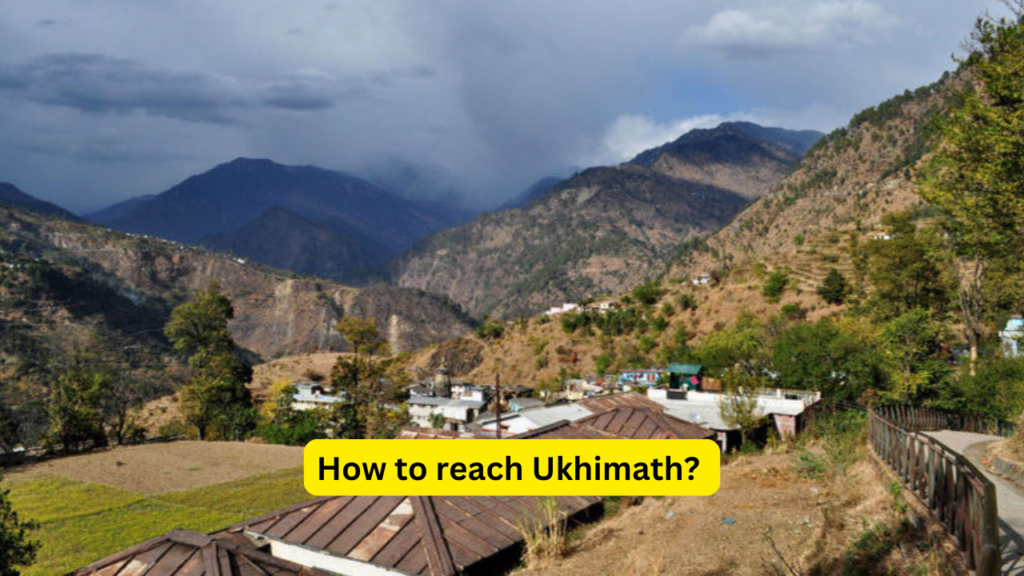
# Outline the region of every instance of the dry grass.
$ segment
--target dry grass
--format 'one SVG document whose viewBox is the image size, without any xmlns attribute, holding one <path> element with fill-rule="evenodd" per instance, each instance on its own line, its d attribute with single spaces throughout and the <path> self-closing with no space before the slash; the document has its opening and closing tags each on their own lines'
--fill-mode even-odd
<svg viewBox="0 0 1024 576">
<path fill-rule="evenodd" d="M 566 515 L 560 510 L 557 500 L 553 497 L 548 497 L 537 500 L 538 516 L 532 519 L 524 519 L 516 524 L 524 538 L 523 564 L 531 568 L 538 568 L 548 565 L 564 556 L 568 549 L 568 531 Z"/>
<path fill-rule="evenodd" d="M 209 532 L 293 504 L 312 499 L 303 489 L 301 468 L 292 468 L 243 478 L 228 482 L 186 491 L 152 495 L 35 471 L 31 474 L 24 473 L 4 479 L 2 488 L 10 489 L 13 503 L 22 517 L 39 523 L 39 529 L 31 536 L 42 544 L 36 563 L 22 572 L 27 576 L 62 574 L 176 528 Z"/>
<path fill-rule="evenodd" d="M 302 466 L 302 447 L 225 442 L 183 442 L 120 447 L 105 451 L 50 460 L 6 471 L 5 480 L 13 483 L 47 477 L 65 478 L 76 481 L 102 485 L 148 495 L 193 489 L 284 469 Z"/>
</svg>

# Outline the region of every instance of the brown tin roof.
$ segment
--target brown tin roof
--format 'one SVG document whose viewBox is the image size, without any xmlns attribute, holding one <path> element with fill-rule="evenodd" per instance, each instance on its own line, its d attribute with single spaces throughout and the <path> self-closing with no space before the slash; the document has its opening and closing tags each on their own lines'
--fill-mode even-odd
<svg viewBox="0 0 1024 576">
<path fill-rule="evenodd" d="M 477 437 L 469 432 L 460 432 L 429 428 L 407 427 L 402 428 L 396 439 L 471 439 Z"/>
<path fill-rule="evenodd" d="M 576 421 L 575 426 L 589 428 L 613 435 L 618 438 L 639 439 L 697 439 L 714 438 L 715 433 L 710 430 L 663 413 L 661 407 L 656 411 L 641 407 L 623 406 Z"/>
<path fill-rule="evenodd" d="M 431 576 L 452 576 L 518 546 L 524 539 L 518 526 L 542 520 L 538 497 L 390 497 L 350 496 L 322 498 L 238 525 L 232 531 L 243 530 L 255 537 L 263 537 L 412 574 Z M 585 512 L 601 502 L 598 497 L 557 497 L 559 508 L 569 517 Z"/>
<path fill-rule="evenodd" d="M 225 535 L 213 537 L 187 530 L 174 530 L 166 534 L 96 562 L 75 572 L 75 576 L 136 576 L 157 574 L 171 576 L 329 576 L 328 572 L 305 567 L 280 559 L 259 551 L 241 535 Z"/>
<path fill-rule="evenodd" d="M 593 413 L 599 413 L 621 407 L 630 407 L 645 408 L 659 413 L 664 411 L 664 407 L 645 396 L 634 393 L 620 393 L 616 394 L 597 396 L 583 399 L 578 404 Z"/>
</svg>

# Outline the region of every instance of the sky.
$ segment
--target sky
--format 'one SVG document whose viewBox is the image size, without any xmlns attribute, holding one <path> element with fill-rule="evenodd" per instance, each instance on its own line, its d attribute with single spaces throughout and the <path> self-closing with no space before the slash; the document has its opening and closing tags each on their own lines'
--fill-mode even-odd
<svg viewBox="0 0 1024 576">
<path fill-rule="evenodd" d="M 416 175 L 415 194 L 455 193 L 474 208 L 488 208 L 511 197 L 545 175 L 563 176 L 585 166 L 616 164 L 692 129 L 734 120 L 826 132 L 845 124 L 854 113 L 909 88 L 929 83 L 956 65 L 952 59 L 981 13 L 1001 14 L 997 0 L 617 0 L 511 0 L 504 2 L 458 0 L 7 0 L 0 3 L 0 181 L 9 181 L 31 194 L 83 213 L 134 196 L 162 192 L 182 180 L 240 156 L 319 166 L 394 181 Z"/>
</svg>

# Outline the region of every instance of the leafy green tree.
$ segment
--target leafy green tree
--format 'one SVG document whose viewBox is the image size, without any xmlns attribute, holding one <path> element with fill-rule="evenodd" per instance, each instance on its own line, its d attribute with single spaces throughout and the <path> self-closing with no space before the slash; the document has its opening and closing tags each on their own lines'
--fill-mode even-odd
<svg viewBox="0 0 1024 576">
<path fill-rule="evenodd" d="M 39 543 L 30 539 L 29 531 L 36 526 L 32 523 L 21 520 L 11 504 L 8 490 L 0 490 L 0 576 L 19 576 L 18 566 L 27 567 L 34 562 L 39 547 Z"/>
<path fill-rule="evenodd" d="M 882 220 L 889 232 L 890 240 L 872 240 L 867 247 L 869 254 L 869 266 L 868 277 L 874 290 L 870 300 L 876 316 L 883 319 L 890 319 L 916 308 L 938 311 L 944 310 L 948 301 L 949 282 L 941 267 L 944 258 L 937 235 L 918 231 L 908 212 L 887 214 Z"/>
<path fill-rule="evenodd" d="M 165 333 L 177 351 L 188 357 L 192 356 L 202 351 L 222 353 L 232 353 L 235 347 L 228 325 L 234 314 L 233 307 L 229 299 L 221 293 L 218 283 L 212 282 L 207 289 L 201 291 L 191 300 L 175 308 L 165 329 Z"/>
<path fill-rule="evenodd" d="M 632 299 L 644 306 L 650 306 L 656 303 L 664 293 L 664 290 L 656 280 L 650 280 L 632 289 Z"/>
<path fill-rule="evenodd" d="M 892 386 L 887 395 L 894 400 L 901 402 L 921 402 L 935 397 L 937 393 L 950 373 L 948 362 L 943 356 L 943 338 L 941 325 L 933 319 L 927 311 L 921 308 L 915 308 L 883 325 L 880 337 L 880 342 L 890 361 Z"/>
<path fill-rule="evenodd" d="M 201 291 L 191 300 L 175 308 L 164 331 L 177 351 L 188 356 L 190 374 L 189 381 L 179 391 L 186 421 L 196 427 L 200 439 L 207 439 L 212 431 L 219 438 L 241 440 L 257 426 L 258 415 L 253 408 L 251 393 L 246 386 L 252 379 L 252 367 L 236 358 L 236 347 L 227 324 L 233 316 L 233 308 L 230 302 L 213 282 L 206 290 Z"/>
<path fill-rule="evenodd" d="M 884 389 L 886 380 L 885 359 L 872 339 L 846 329 L 832 320 L 825 319 L 813 324 L 798 324 L 783 332 L 775 341 L 772 352 L 772 369 L 778 376 L 778 383 L 785 388 L 819 390 L 826 400 L 834 402 L 855 402 L 869 389 Z"/>
<path fill-rule="evenodd" d="M 737 368 L 749 376 L 760 377 L 764 374 L 767 364 L 769 348 L 764 337 L 764 323 L 752 314 L 743 312 L 732 327 L 710 333 L 703 341 L 697 355 L 711 374 L 723 375 L 731 368 Z"/>
<path fill-rule="evenodd" d="M 758 390 L 763 384 L 759 378 L 732 368 L 723 375 L 723 385 L 725 393 L 719 404 L 720 415 L 726 423 L 739 429 L 741 437 L 741 444 L 745 443 L 749 435 L 765 424 L 765 416 L 759 404 Z"/>
<path fill-rule="evenodd" d="M 973 34 L 974 48 L 962 62 L 972 81 L 960 95 L 962 106 L 954 110 L 940 126 L 941 141 L 923 180 L 922 196 L 945 215 L 944 224 L 957 257 L 954 263 L 955 283 L 965 336 L 970 347 L 972 371 L 977 357 L 979 342 L 985 330 L 984 315 L 987 306 L 982 289 L 990 262 L 1005 258 L 1019 258 L 1024 251 L 1024 89 L 1024 33 L 1018 9 L 1017 20 L 979 18 Z"/>
<path fill-rule="evenodd" d="M 817 290 L 818 295 L 829 304 L 841 304 L 845 301 L 849 288 L 845 276 L 834 267 L 829 270 L 826 277 Z"/>
<path fill-rule="evenodd" d="M 49 416 L 49 430 L 44 443 L 49 446 L 57 447 L 64 452 L 75 452 L 90 446 L 106 446 L 106 434 L 104 429 L 103 402 L 110 389 L 113 375 L 109 367 L 103 366 L 83 367 L 70 370 L 59 376 L 51 388 L 48 412 Z"/>
<path fill-rule="evenodd" d="M 963 373 L 939 390 L 940 397 L 933 403 L 936 407 L 964 414 L 970 414 L 1007 421 L 1014 421 L 1024 410 L 1024 358 L 1011 358 L 994 357 L 982 359 L 978 364 L 976 374 Z"/>
<path fill-rule="evenodd" d="M 343 396 L 343 400 L 332 408 L 332 417 L 337 427 L 337 436 L 344 438 L 383 438 L 394 437 L 400 428 L 409 422 L 408 412 L 398 407 L 403 400 L 407 375 L 396 367 L 393 359 L 377 358 L 389 351 L 388 343 L 379 337 L 376 320 L 347 317 L 338 322 L 337 329 L 351 346 L 354 353 L 339 357 L 330 375 L 335 390 Z"/>
</svg>

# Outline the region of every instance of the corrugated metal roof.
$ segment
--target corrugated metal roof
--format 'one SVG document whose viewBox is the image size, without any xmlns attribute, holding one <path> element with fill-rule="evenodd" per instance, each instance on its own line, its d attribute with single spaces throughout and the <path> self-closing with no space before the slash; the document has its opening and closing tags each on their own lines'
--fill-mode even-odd
<svg viewBox="0 0 1024 576">
<path fill-rule="evenodd" d="M 466 432 L 459 432 L 439 429 L 406 427 L 402 429 L 397 437 L 399 439 L 470 439 L 476 437 L 472 433 Z"/>
<path fill-rule="evenodd" d="M 280 559 L 259 551 L 242 535 L 224 535 L 213 537 L 196 532 L 181 530 L 173 530 L 167 534 L 96 562 L 75 572 L 75 576 L 135 576 L 160 574 L 170 576 L 265 576 L 269 574 L 280 576 L 329 576 L 328 572 L 305 567 Z"/>
<path fill-rule="evenodd" d="M 513 439 L 614 439 L 616 436 L 585 426 L 579 426 L 575 423 L 565 420 L 544 427 L 514 436 Z"/>
<path fill-rule="evenodd" d="M 710 430 L 663 413 L 659 405 L 657 411 L 630 406 L 622 406 L 575 422 L 578 427 L 587 427 L 614 435 L 619 438 L 636 439 L 698 439 L 713 438 L 716 434 Z"/>
<path fill-rule="evenodd" d="M 322 498 L 238 525 L 230 530 L 242 530 L 255 537 L 261 537 L 412 574 L 435 576 L 452 576 L 517 545 L 524 539 L 518 527 L 527 522 L 543 521 L 538 499 L 533 497 L 380 497 L 361 496 Z M 589 510 L 602 501 L 596 497 L 557 497 L 558 506 L 569 517 Z"/>
<path fill-rule="evenodd" d="M 589 416 L 593 412 L 578 404 L 563 404 L 523 410 L 513 413 L 532 422 L 538 427 L 545 426 L 563 420 L 568 420 L 572 421 Z"/>
<path fill-rule="evenodd" d="M 594 397 L 583 399 L 578 404 L 593 413 L 600 413 L 620 407 L 632 407 L 645 408 L 659 412 L 665 410 L 660 404 L 642 395 L 633 393 L 622 393 Z"/>
</svg>

